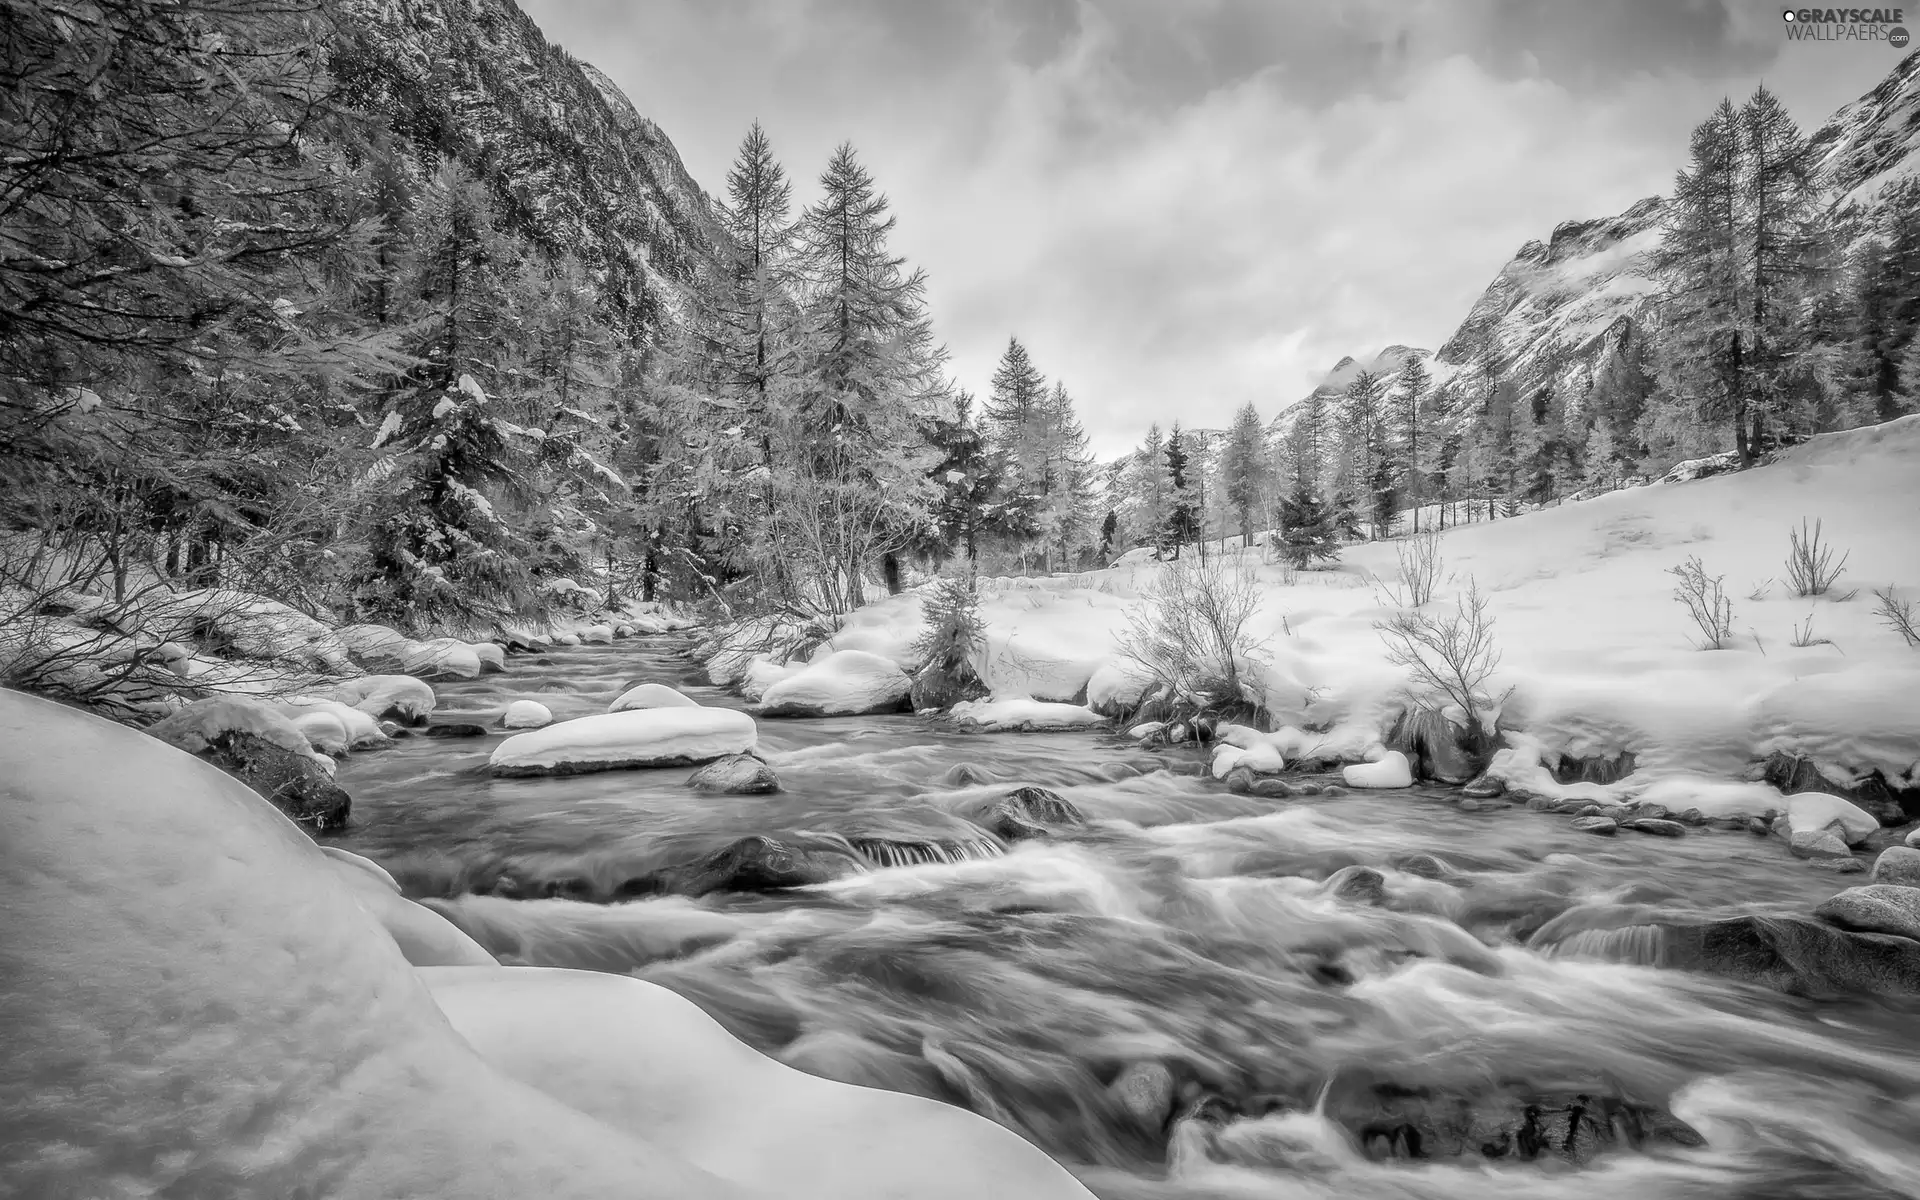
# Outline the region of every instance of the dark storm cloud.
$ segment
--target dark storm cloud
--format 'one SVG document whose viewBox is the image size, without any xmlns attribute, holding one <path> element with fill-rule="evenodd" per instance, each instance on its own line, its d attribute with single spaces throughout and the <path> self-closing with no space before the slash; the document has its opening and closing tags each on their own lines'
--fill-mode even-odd
<svg viewBox="0 0 1920 1200">
<path fill-rule="evenodd" d="M 980 389 L 1011 332 L 1079 396 L 1103 452 L 1129 444 L 1152 419 L 1219 425 L 1249 399 L 1267 414 L 1302 394 L 1334 360 L 1397 342 L 1437 346 L 1516 247 L 1565 219 L 1606 214 L 1668 186 L 1691 127 L 1723 93 L 1745 94 L 1763 74 L 1808 126 L 1874 83 L 1895 61 L 1886 47 L 1787 45 L 1773 3 L 1538 0 L 1012 0 L 903 3 L 893 0 L 531 0 L 526 6 L 553 38 L 606 71 L 676 142 L 697 178 L 717 192 L 742 131 L 761 118 L 805 199 L 833 144 L 851 139 L 896 205 L 896 246 L 930 271 L 935 316 L 962 383 Z"/>
</svg>

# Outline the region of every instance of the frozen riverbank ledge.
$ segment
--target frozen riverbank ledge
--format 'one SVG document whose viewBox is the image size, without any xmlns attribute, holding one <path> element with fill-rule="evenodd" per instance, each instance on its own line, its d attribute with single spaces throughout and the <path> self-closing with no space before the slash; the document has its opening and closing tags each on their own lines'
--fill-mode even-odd
<svg viewBox="0 0 1920 1200">
<path fill-rule="evenodd" d="M 0 1178 L 20 1194 L 361 1198 L 620 1200 L 878 1200 L 882 1197 L 1084 1200 L 1090 1193 L 1019 1136 L 959 1108 L 807 1076 L 748 1049 L 687 1000 L 640 980 L 580 972 L 486 965 L 483 951 L 399 897 L 365 864 L 333 860 L 255 794 L 186 754 L 130 729 L 16 692 L 0 691 L 0 909 L 9 920 L 0 973 L 0 1112 L 31 1115 L 0 1141 Z M 428 959 L 480 965 L 416 968 L 388 927 Z"/>
</svg>

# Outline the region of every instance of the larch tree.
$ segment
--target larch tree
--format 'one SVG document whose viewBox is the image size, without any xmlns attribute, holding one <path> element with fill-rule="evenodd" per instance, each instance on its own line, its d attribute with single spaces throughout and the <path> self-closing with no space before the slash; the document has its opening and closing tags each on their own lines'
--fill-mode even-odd
<svg viewBox="0 0 1920 1200">
<path fill-rule="evenodd" d="M 925 276 L 888 249 L 895 218 L 850 144 L 839 145 L 820 179 L 822 196 L 801 218 L 798 255 L 805 286 L 794 443 L 799 451 L 795 470 L 784 482 L 793 495 L 781 497 L 782 546 L 803 556 L 821 600 L 834 613 L 864 604 L 864 573 L 879 564 L 890 588 L 900 585 L 898 554 L 924 532 L 933 498 L 923 424 L 946 387 L 940 371 L 946 352 L 935 343 L 924 306 Z"/>
<path fill-rule="evenodd" d="M 1426 408 L 1431 387 L 1431 375 L 1421 354 L 1409 353 L 1403 360 L 1401 371 L 1390 399 L 1391 431 L 1389 438 L 1394 465 L 1395 488 L 1413 507 L 1413 532 L 1419 532 L 1419 506 L 1422 496 L 1422 430 L 1428 416 Z"/>
<path fill-rule="evenodd" d="M 1271 472 L 1272 461 L 1266 443 L 1266 430 L 1254 406 L 1249 402 L 1238 410 L 1229 431 L 1220 466 L 1221 486 L 1227 505 L 1236 519 L 1244 548 L 1251 546 L 1255 517 L 1264 511 L 1272 487 Z"/>
</svg>

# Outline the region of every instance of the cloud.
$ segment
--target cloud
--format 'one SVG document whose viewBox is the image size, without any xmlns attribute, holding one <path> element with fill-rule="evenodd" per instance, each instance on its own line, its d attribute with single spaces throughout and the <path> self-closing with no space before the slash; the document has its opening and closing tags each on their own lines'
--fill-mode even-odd
<svg viewBox="0 0 1920 1200">
<path fill-rule="evenodd" d="M 1150 421 L 1220 427 L 1247 401 L 1267 415 L 1302 395 L 1335 360 L 1397 342 L 1436 347 L 1515 248 L 1567 219 L 1609 214 L 1668 185 L 1691 126 L 1722 93 L 1748 91 L 1764 69 L 1809 124 L 1891 68 L 1893 59 L 1786 54 L 1772 5 L 1646 0 L 1575 6 L 1548 0 L 1372 0 L 1334 5 L 1293 0 L 1029 0 L 911 5 L 882 0 L 691 0 L 631 7 L 619 0 L 535 0 L 526 7 L 552 37 L 605 70 L 675 141 L 696 177 L 715 188 L 747 123 L 761 118 L 805 199 L 833 144 L 851 139 L 896 205 L 895 247 L 929 271 L 934 315 L 962 384 L 981 392 L 1010 333 L 1075 394 L 1102 454 L 1134 444 Z"/>
</svg>

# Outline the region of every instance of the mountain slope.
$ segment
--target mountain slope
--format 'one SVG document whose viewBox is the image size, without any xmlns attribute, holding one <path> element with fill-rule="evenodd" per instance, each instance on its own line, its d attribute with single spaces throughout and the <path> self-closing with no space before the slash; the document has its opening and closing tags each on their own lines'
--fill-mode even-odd
<svg viewBox="0 0 1920 1200">
<path fill-rule="evenodd" d="M 489 187 L 503 222 L 549 255 L 578 254 L 637 325 L 648 329 L 680 310 L 687 285 L 723 242 L 712 202 L 687 173 L 673 145 L 604 76 L 552 45 L 512 0 L 346 0 L 331 67 L 350 103 L 386 123 L 392 142 L 381 148 L 417 176 L 432 172 L 443 159 L 457 159 Z"/>
<path fill-rule="evenodd" d="M 1458 411 L 1462 400 L 1485 393 L 1487 375 L 1515 378 L 1581 396 L 1605 350 L 1629 335 L 1655 298 L 1656 285 L 1645 273 L 1649 255 L 1660 245 L 1663 198 L 1649 196 L 1614 217 L 1562 223 L 1546 242 L 1530 241 L 1505 265 L 1437 354 L 1433 370 Z M 1875 200 L 1890 181 L 1915 172 L 1920 144 L 1920 51 L 1905 57 L 1880 84 L 1860 99 L 1844 106 L 1810 135 L 1810 143 L 1823 149 L 1822 166 L 1835 189 L 1835 213 L 1852 207 L 1871 217 Z"/>
</svg>

